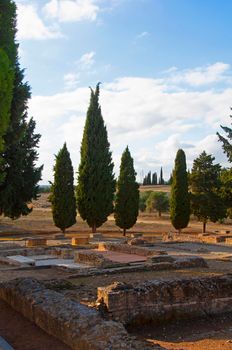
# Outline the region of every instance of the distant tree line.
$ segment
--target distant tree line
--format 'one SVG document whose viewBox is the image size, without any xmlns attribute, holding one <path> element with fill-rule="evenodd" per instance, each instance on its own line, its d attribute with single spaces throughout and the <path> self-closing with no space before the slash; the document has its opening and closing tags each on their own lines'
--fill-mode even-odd
<svg viewBox="0 0 232 350">
<path fill-rule="evenodd" d="M 170 185 L 172 181 L 172 176 L 170 176 L 169 180 L 165 181 L 163 177 L 163 170 L 161 166 L 160 173 L 160 174 L 158 178 L 157 172 L 152 173 L 150 170 L 144 177 L 142 182 L 143 186 L 160 185 Z"/>
</svg>

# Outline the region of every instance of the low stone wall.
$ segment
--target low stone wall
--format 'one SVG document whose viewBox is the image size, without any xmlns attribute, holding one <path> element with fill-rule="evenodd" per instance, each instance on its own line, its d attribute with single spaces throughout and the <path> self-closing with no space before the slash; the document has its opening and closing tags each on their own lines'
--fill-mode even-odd
<svg viewBox="0 0 232 350">
<path fill-rule="evenodd" d="M 112 243 L 99 243 L 98 249 L 101 251 L 107 250 L 116 251 L 122 253 L 133 254 L 143 256 L 150 256 L 155 254 L 155 251 L 145 247 L 140 247 L 126 244 Z"/>
<path fill-rule="evenodd" d="M 97 310 L 88 307 L 77 302 L 64 297 L 62 294 L 45 288 L 42 283 L 27 277 L 26 279 L 19 279 L 0 284 L 0 297 L 15 309 L 46 332 L 59 339 L 75 350 L 122 350 L 161 349 L 159 346 L 151 347 L 146 343 L 138 341 L 131 337 L 129 335 L 122 324 L 114 321 L 107 321 L 102 318 Z"/>
<path fill-rule="evenodd" d="M 182 233 L 180 234 L 176 232 L 170 232 L 162 234 L 162 238 L 163 242 L 196 242 L 212 244 L 221 243 L 225 242 L 231 244 L 232 240 L 232 236 L 227 234 L 209 233 L 201 233 L 193 235 L 189 234 Z"/>
<path fill-rule="evenodd" d="M 99 267 L 104 268 L 119 266 L 123 265 L 112 261 L 99 252 L 97 251 L 79 251 L 74 253 L 74 262 L 87 264 L 87 265 Z"/>
<path fill-rule="evenodd" d="M 211 314 L 216 314 L 230 312 L 232 311 L 232 274 L 229 275 L 203 278 L 184 279 L 179 281 L 179 279 L 164 281 L 148 281 L 142 284 L 132 285 L 121 283 L 115 283 L 107 287 L 102 287 L 98 288 L 98 300 L 105 304 L 108 311 L 112 318 L 125 324 L 141 324 L 149 322 L 153 322 L 157 323 L 173 319 L 191 318 Z"/>
<path fill-rule="evenodd" d="M 186 234 L 188 233 L 183 233 L 179 234 L 178 232 L 166 232 L 168 233 L 163 233 L 162 237 L 162 241 L 165 242 L 199 242 L 200 240 L 197 234 L 196 235 Z"/>
</svg>

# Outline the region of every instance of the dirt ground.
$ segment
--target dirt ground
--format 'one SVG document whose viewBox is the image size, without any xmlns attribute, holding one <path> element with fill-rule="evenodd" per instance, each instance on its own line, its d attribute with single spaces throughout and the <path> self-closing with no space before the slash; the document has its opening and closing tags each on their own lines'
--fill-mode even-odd
<svg viewBox="0 0 232 350">
<path fill-rule="evenodd" d="M 14 221 L 8 218 L 0 217 L 0 237 L 4 237 L 5 234 L 10 234 L 11 238 L 19 236 L 23 234 L 24 236 L 36 234 L 45 234 L 50 235 L 60 233 L 60 230 L 53 225 L 52 214 L 50 204 L 48 201 L 48 194 L 41 194 L 39 200 L 34 202 L 34 208 L 31 214 L 22 217 Z M 164 232 L 172 231 L 174 230 L 170 222 L 169 215 L 164 213 L 160 219 L 156 213 L 140 213 L 136 225 L 130 230 L 128 230 L 128 234 L 136 232 L 143 233 L 160 234 Z M 114 236 L 122 236 L 122 232 L 115 224 L 113 216 L 112 214 L 106 223 L 101 226 L 97 231 L 101 233 Z M 77 223 L 67 230 L 67 233 L 71 235 L 91 231 L 87 224 L 77 215 Z M 224 230 L 232 229 L 232 222 L 231 220 L 224 224 L 212 223 L 211 222 L 207 224 L 207 231 Z M 192 218 L 188 227 L 183 231 L 187 233 L 189 232 L 198 233 L 202 231 L 202 224 Z M 169 186 L 162 186 L 165 187 L 169 188 Z"/>
<path fill-rule="evenodd" d="M 15 311 L 5 303 L 0 300 L 0 335 L 16 350 L 70 350 L 70 348 L 61 342 L 46 333 L 26 319 L 22 315 Z"/>
<path fill-rule="evenodd" d="M 159 251 L 163 250 L 172 255 L 200 255 L 207 261 L 209 268 L 180 270 L 176 271 L 154 271 L 112 274 L 90 277 L 75 277 L 75 273 L 71 273 L 64 270 L 54 268 L 28 269 L 18 269 L 0 264 L 0 281 L 4 281 L 18 277 L 32 277 L 44 280 L 49 288 L 53 288 L 78 301 L 89 304 L 93 303 L 97 296 L 97 287 L 108 285 L 116 281 L 129 283 L 140 282 L 153 279 L 162 279 L 201 276 L 207 276 L 232 272 L 232 246 L 222 244 L 184 243 L 162 244 L 162 233 L 173 230 L 167 214 L 159 218 L 153 213 L 141 213 L 136 224 L 128 233 L 137 232 L 153 236 L 155 244 L 153 249 Z M 170 323 L 164 326 L 149 326 L 130 329 L 133 334 L 145 338 L 154 343 L 158 343 L 169 350 L 232 350 L 232 315 Z M 53 339 L 16 313 L 3 303 L 0 303 L 0 334 L 17 350 L 51 350 L 69 349 Z M 47 194 L 43 194 L 30 215 L 15 221 L 0 217 L 0 240 L 16 240 L 35 235 L 45 235 L 51 237 L 60 231 L 53 224 L 50 205 L 47 201 Z M 107 237 L 122 237 L 122 233 L 115 225 L 112 215 L 107 222 L 97 230 Z M 74 235 L 84 232 L 90 232 L 89 227 L 77 216 L 77 224 L 66 231 L 69 239 Z M 232 230 L 231 221 L 224 224 L 207 223 L 207 231 L 224 230 Z M 202 224 L 192 219 L 189 226 L 185 231 L 193 234 L 201 232 Z M 170 190 L 165 187 L 166 192 Z"/>
</svg>

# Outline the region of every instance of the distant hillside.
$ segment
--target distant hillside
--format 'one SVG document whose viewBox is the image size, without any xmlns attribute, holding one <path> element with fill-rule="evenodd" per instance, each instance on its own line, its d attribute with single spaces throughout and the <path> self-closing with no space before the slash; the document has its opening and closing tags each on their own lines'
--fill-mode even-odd
<svg viewBox="0 0 232 350">
<path fill-rule="evenodd" d="M 169 193 L 171 189 L 171 186 L 169 185 L 155 185 L 145 186 L 141 185 L 140 187 L 140 191 L 142 192 L 146 191 L 165 192 Z"/>
</svg>

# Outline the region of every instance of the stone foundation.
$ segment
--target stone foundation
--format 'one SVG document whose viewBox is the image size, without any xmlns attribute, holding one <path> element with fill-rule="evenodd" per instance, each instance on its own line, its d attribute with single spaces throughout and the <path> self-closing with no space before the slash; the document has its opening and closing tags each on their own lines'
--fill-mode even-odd
<svg viewBox="0 0 232 350">
<path fill-rule="evenodd" d="M 98 300 L 104 303 L 112 319 L 122 322 L 124 324 L 141 324 L 149 322 L 157 323 L 173 319 L 178 319 L 199 317 L 211 314 L 218 314 L 232 311 L 232 274 L 229 275 L 203 278 L 197 278 L 191 279 L 160 281 L 155 280 L 146 282 L 141 284 L 131 285 L 117 282 L 107 287 L 102 287 L 98 288 Z"/>
<path fill-rule="evenodd" d="M 158 346 L 153 347 L 146 343 L 138 341 L 131 337 L 129 335 L 121 323 L 111 321 L 107 321 L 102 318 L 97 310 L 88 307 L 65 297 L 60 293 L 47 289 L 42 283 L 30 278 L 19 279 L 0 284 L 0 297 L 15 309 L 46 332 L 59 339 L 75 350 L 121 350 L 162 349 Z"/>
<path fill-rule="evenodd" d="M 221 243 L 225 242 L 231 244 L 232 240 L 232 236 L 227 234 L 211 233 L 204 233 L 196 234 L 192 235 L 183 233 L 180 234 L 175 232 L 167 232 L 169 233 L 164 233 L 162 237 L 163 242 L 193 242 L 213 244 Z M 230 231 L 225 231 L 228 232 Z"/>
<path fill-rule="evenodd" d="M 30 248 L 33 247 L 37 247 L 46 246 L 47 244 L 47 239 L 43 238 L 31 238 L 26 241 L 26 246 Z"/>
<path fill-rule="evenodd" d="M 100 252 L 90 251 L 78 251 L 80 252 L 75 252 L 74 257 L 74 262 L 87 264 L 87 265 L 100 267 L 103 268 L 113 267 L 121 265 L 122 264 L 115 263 L 101 254 Z"/>
<path fill-rule="evenodd" d="M 155 254 L 155 251 L 145 247 L 140 247 L 126 244 L 112 243 L 99 243 L 98 250 L 101 251 L 109 250 L 118 252 L 122 253 L 133 254 L 141 256 L 150 256 Z"/>
</svg>

